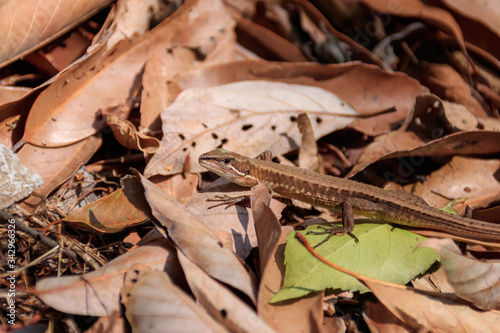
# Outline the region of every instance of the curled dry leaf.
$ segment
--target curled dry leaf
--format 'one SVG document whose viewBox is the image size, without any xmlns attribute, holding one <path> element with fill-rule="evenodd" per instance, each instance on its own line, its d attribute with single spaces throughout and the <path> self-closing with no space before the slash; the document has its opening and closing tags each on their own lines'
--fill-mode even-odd
<svg viewBox="0 0 500 333">
<path fill-rule="evenodd" d="M 174 248 L 166 240 L 162 239 L 131 251 L 116 258 L 97 270 L 83 275 L 78 275 L 46 278 L 39 281 L 36 285 L 35 294 L 47 304 L 53 308 L 62 312 L 85 316 L 110 316 L 113 311 L 120 311 L 119 294 L 123 284 L 125 274 L 133 264 L 140 264 L 152 270 L 166 271 L 178 285 L 185 286 L 185 283 Z"/>
<path fill-rule="evenodd" d="M 485 1 L 477 0 L 473 1 L 467 0 L 442 0 L 441 3 L 452 10 L 453 15 L 462 28 L 465 40 L 470 43 L 476 45 L 485 51 L 489 52 L 498 59 L 500 55 L 499 49 L 497 43 L 491 42 L 500 36 L 500 15 L 498 3 L 494 1 Z"/>
<path fill-rule="evenodd" d="M 441 263 L 444 268 L 447 277 L 457 296 L 470 301 L 477 307 L 484 310 L 500 309 L 500 261 L 490 261 L 486 262 L 468 257 L 462 255 L 460 250 L 456 244 L 450 239 L 429 239 L 419 244 L 419 246 L 432 248 L 439 252 L 441 257 Z"/>
<path fill-rule="evenodd" d="M 229 35 L 233 36 L 233 31 L 226 28 L 234 23 L 219 0 L 209 2 L 192 0 L 186 2 L 170 17 L 152 30 L 140 36 L 122 41 L 109 51 L 104 44 L 91 55 L 58 77 L 36 100 L 27 119 L 24 139 L 34 145 L 55 147 L 67 145 L 81 140 L 95 133 L 103 126 L 104 121 L 98 117 L 99 111 L 115 105 L 125 104 L 139 82 L 137 78 L 150 55 L 160 50 L 164 52 L 173 45 L 185 45 L 198 49 L 205 54 L 215 51 L 220 40 L 224 40 Z M 192 33 L 186 33 L 186 26 L 192 26 Z"/>
<path fill-rule="evenodd" d="M 225 248 L 221 242 L 207 226 L 179 203 L 171 198 L 157 186 L 138 173 L 136 173 L 140 178 L 145 190 L 145 196 L 151 208 L 153 216 L 164 226 L 168 229 L 168 235 L 188 259 L 197 265 L 214 278 L 222 282 L 226 283 L 243 292 L 255 303 L 256 288 L 252 278 L 236 256 L 227 248 Z"/>
<path fill-rule="evenodd" d="M 61 220 L 68 222 L 75 222 L 82 223 L 104 233 L 115 233 L 129 227 L 143 223 L 147 220 L 147 216 L 134 205 L 123 192 L 123 188 L 112 193 L 92 203 L 73 211 Z"/>
<path fill-rule="evenodd" d="M 453 102 L 466 106 L 469 111 L 476 116 L 485 118 L 487 115 L 480 102 L 472 94 L 471 89 L 472 89 L 459 73 L 456 72 L 450 65 L 444 64 L 434 64 L 423 61 L 421 63 L 421 70 L 423 84 L 429 88 L 432 92 L 441 98 Z"/>
<path fill-rule="evenodd" d="M 139 150 L 148 154 L 154 154 L 158 149 L 160 145 L 160 141 L 154 137 L 149 136 L 138 131 L 134 125 L 128 120 L 119 118 L 112 114 L 106 114 L 105 116 L 107 124 L 109 125 L 113 132 L 114 136 L 120 144 L 127 148 L 132 149 Z"/>
<path fill-rule="evenodd" d="M 172 105 L 162 112 L 163 135 L 161 147 L 148 164 L 145 171 L 147 177 L 158 174 L 166 175 L 179 173 L 184 170 L 184 161 L 188 155 L 192 161 L 196 161 L 201 154 L 216 147 L 223 147 L 247 156 L 255 156 L 268 149 L 278 155 L 298 148 L 301 136 L 296 123 L 296 117 L 301 113 L 307 113 L 312 119 L 315 138 L 318 138 L 335 130 L 343 128 L 355 120 L 358 114 L 352 107 L 332 93 L 316 87 L 265 81 L 242 81 L 236 83 L 210 88 L 195 88 L 183 91 Z M 192 163 L 190 173 L 207 171 L 197 163 Z"/>
<path fill-rule="evenodd" d="M 191 262 L 179 251 L 178 256 L 180 262 L 191 290 L 203 307 L 215 318 L 229 330 L 232 332 L 274 332 L 274 330 L 265 323 L 257 314 L 254 309 L 251 308 L 219 282 L 215 281 L 196 265 Z"/>
<path fill-rule="evenodd" d="M 151 272 L 134 269 L 127 272 L 127 281 L 121 293 L 124 305 L 126 309 L 125 314 L 129 322 L 133 332 L 157 332 L 164 331 L 167 327 L 169 332 L 227 332 L 223 328 L 216 323 L 202 308 L 197 305 L 191 297 L 173 283 L 169 277 L 163 272 Z"/>
<path fill-rule="evenodd" d="M 107 0 L 73 1 L 69 0 L 21 1 L 12 0 L 2 1 L 0 9 L 0 43 L 2 47 L 0 51 L 0 68 L 14 61 L 53 40 L 89 18 L 93 15 L 109 5 L 113 1 Z"/>
</svg>

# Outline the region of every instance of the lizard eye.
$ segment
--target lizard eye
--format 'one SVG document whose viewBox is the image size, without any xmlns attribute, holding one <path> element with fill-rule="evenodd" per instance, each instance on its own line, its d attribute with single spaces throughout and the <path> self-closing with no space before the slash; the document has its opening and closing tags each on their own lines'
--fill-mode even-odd
<svg viewBox="0 0 500 333">
<path fill-rule="evenodd" d="M 228 158 L 224 159 L 224 163 L 227 164 L 231 163 L 230 162 L 230 160 L 231 159 Z"/>
</svg>

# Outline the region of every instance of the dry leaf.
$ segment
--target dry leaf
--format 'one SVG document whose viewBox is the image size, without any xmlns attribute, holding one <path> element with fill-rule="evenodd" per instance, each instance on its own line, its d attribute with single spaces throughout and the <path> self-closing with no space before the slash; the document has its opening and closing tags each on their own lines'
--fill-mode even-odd
<svg viewBox="0 0 500 333">
<path fill-rule="evenodd" d="M 233 36 L 233 32 L 226 28 L 232 24 L 232 20 L 225 11 L 220 1 L 202 2 L 192 0 L 186 2 L 173 15 L 149 32 L 138 37 L 122 41 L 111 50 L 106 50 L 105 43 L 85 60 L 79 63 L 58 77 L 37 99 L 27 119 L 24 139 L 35 145 L 56 147 L 76 142 L 94 134 L 103 124 L 103 120 L 99 119 L 99 111 L 117 105 L 126 103 L 135 87 L 139 84 L 137 78 L 150 55 L 160 50 L 164 51 L 172 45 L 186 45 L 197 49 L 204 54 L 218 51 L 217 47 L 220 40 L 225 40 L 228 35 Z M 196 27 L 191 34 L 185 33 L 186 26 Z"/>
<path fill-rule="evenodd" d="M 152 183 L 143 176 L 137 173 L 144 187 L 146 199 L 150 205 L 153 215 L 168 231 L 168 235 L 188 259 L 203 269 L 206 273 L 222 282 L 226 283 L 243 292 L 254 302 L 256 290 L 252 278 L 238 259 L 229 249 L 225 248 L 221 242 L 208 227 L 180 204 L 171 198 L 157 186 Z"/>
<path fill-rule="evenodd" d="M 163 272 L 159 272 L 143 271 L 139 269 L 135 269 L 127 272 L 127 281 L 121 293 L 124 305 L 126 309 L 125 314 L 129 322 L 133 332 L 158 332 L 162 331 L 177 332 L 227 332 L 223 328 L 218 325 L 202 308 L 197 305 L 191 297 L 174 284 L 168 276 Z"/>
<path fill-rule="evenodd" d="M 186 278 L 191 290 L 203 307 L 215 318 L 229 330 L 233 332 L 273 332 L 275 331 L 259 318 L 255 310 L 251 308 L 219 282 L 215 281 L 196 265 L 191 262 L 179 251 L 178 254 L 179 260 L 183 268 Z"/>
<path fill-rule="evenodd" d="M 70 177 L 85 163 L 93 156 L 102 143 L 102 139 L 98 136 L 92 136 L 82 141 L 68 146 L 57 148 L 43 148 L 34 146 L 26 143 L 17 154 L 21 162 L 27 167 L 41 176 L 45 183 L 35 192 L 41 195 L 45 196 Z M 26 203 L 38 205 L 41 199 L 32 197 L 25 200 Z"/>
<path fill-rule="evenodd" d="M 164 134 L 160 150 L 155 154 L 146 167 L 144 174 L 148 177 L 158 174 L 167 175 L 182 172 L 186 156 L 195 161 L 203 153 L 217 147 L 223 147 L 247 156 L 255 156 L 266 150 L 272 150 L 276 155 L 299 148 L 300 134 L 295 120 L 298 114 L 306 112 L 312 119 L 316 139 L 337 129 L 343 128 L 354 120 L 358 114 L 352 107 L 330 92 L 314 87 L 263 81 L 242 81 L 235 83 L 206 89 L 196 88 L 183 91 L 172 105 L 163 111 L 162 118 Z M 196 163 L 192 163 L 190 173 L 207 171 Z"/>
<path fill-rule="evenodd" d="M 254 225 L 253 212 L 245 207 L 235 205 L 227 208 L 224 205 L 212 208 L 217 202 L 211 202 L 216 196 L 225 195 L 238 196 L 245 195 L 249 196 L 251 191 L 236 185 L 224 179 L 219 179 L 199 193 L 186 203 L 185 207 L 202 221 L 208 227 L 217 234 L 225 233 L 229 232 L 233 252 L 243 259 L 247 258 L 253 248 L 257 247 L 258 244 Z M 286 205 L 275 199 L 271 201 L 271 208 L 275 215 L 279 216 Z"/>
<path fill-rule="evenodd" d="M 180 286 L 185 285 L 175 250 L 168 242 L 163 239 L 123 254 L 97 270 L 83 275 L 77 275 L 46 278 L 39 281 L 36 286 L 35 294 L 47 304 L 53 308 L 62 312 L 86 316 L 110 316 L 113 311 L 120 311 L 119 294 L 123 285 L 125 273 L 135 264 L 140 264 L 153 270 L 166 271 Z"/>
<path fill-rule="evenodd" d="M 2 46 L 0 54 L 0 68 L 16 60 L 58 37 L 89 18 L 107 6 L 113 1 L 105 0 L 77 1 L 65 0 L 25 1 L 7 0 L 2 2 L 0 9 L 0 43 Z"/>
<path fill-rule="evenodd" d="M 106 233 L 115 233 L 132 226 L 140 224 L 146 221 L 147 217 L 142 211 L 138 210 L 123 192 L 123 188 L 118 190 L 92 203 L 73 211 L 61 220 L 68 222 L 76 222 L 83 223 L 99 231 Z"/>
<path fill-rule="evenodd" d="M 149 136 L 138 131 L 132 123 L 128 120 L 119 118 L 112 114 L 106 114 L 105 116 L 107 124 L 109 125 L 117 141 L 125 147 L 132 149 L 139 150 L 148 154 L 154 154 L 158 149 L 160 145 L 160 141 L 154 137 Z"/>
<path fill-rule="evenodd" d="M 354 107 L 356 111 L 364 115 L 370 115 L 395 106 L 397 111 L 382 115 L 359 120 L 351 126 L 357 130 L 372 136 L 379 135 L 388 131 L 401 122 L 415 103 L 415 97 L 420 94 L 420 84 L 415 80 L 400 72 L 396 73 L 389 73 L 381 70 L 376 66 L 359 63 L 335 64 L 322 65 L 311 63 L 291 63 L 256 61 L 241 61 L 190 71 L 175 77 L 168 88 L 171 96 L 176 96 L 180 91 L 196 87 L 212 87 L 237 81 L 252 80 L 264 80 L 314 86 L 330 91 Z M 313 124 L 316 120 L 311 116 Z"/>
<path fill-rule="evenodd" d="M 422 60 L 421 65 L 422 83 L 429 88 L 431 92 L 443 99 L 466 106 L 469 111 L 476 116 L 484 118 L 488 116 L 478 100 L 474 98 L 471 92 L 471 88 L 459 73 L 458 73 L 450 66 L 446 64 L 434 64 L 423 61 Z"/>
<path fill-rule="evenodd" d="M 451 239 L 428 239 L 419 244 L 419 247 L 428 247 L 434 249 L 441 254 L 441 264 L 444 268 L 447 277 L 457 296 L 470 301 L 477 307 L 483 310 L 491 310 L 500 308 L 500 261 L 490 261 L 486 262 L 471 258 L 462 255 L 458 246 Z"/>
<path fill-rule="evenodd" d="M 465 199 L 465 202 L 460 202 L 454 207 L 459 213 L 463 214 L 467 205 L 473 208 L 481 208 L 486 207 L 500 199 L 500 183 L 496 177 L 497 172 L 500 167 L 500 160 L 491 159 L 487 160 L 458 156 L 454 156 L 451 161 L 440 169 L 432 173 L 424 183 L 413 184 L 411 187 L 412 192 L 422 198 L 432 206 L 439 207 L 446 205 L 451 199 Z"/>
</svg>

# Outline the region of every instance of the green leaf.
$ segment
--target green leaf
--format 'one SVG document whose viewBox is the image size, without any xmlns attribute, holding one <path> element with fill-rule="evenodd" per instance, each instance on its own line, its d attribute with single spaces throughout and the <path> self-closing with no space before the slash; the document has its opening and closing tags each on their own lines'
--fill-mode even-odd
<svg viewBox="0 0 500 333">
<path fill-rule="evenodd" d="M 334 236 L 327 242 L 316 248 L 317 252 L 330 261 L 357 273 L 383 281 L 400 284 L 405 284 L 428 269 L 438 258 L 436 251 L 426 248 L 416 249 L 417 245 L 426 238 L 408 231 L 385 224 L 361 223 L 355 226 L 353 233 L 359 240 L 359 244 L 350 235 Z M 280 291 L 271 299 L 272 303 L 304 296 L 312 292 L 319 291 L 330 288 L 334 289 L 365 292 L 370 290 L 356 279 L 338 271 L 322 263 L 308 252 L 295 238 L 295 231 L 287 237 L 287 243 L 285 251 L 285 262 L 286 268 L 284 282 Z M 307 230 L 322 230 L 312 226 L 305 231 L 300 231 L 313 246 L 325 239 L 326 235 L 307 235 Z"/>
</svg>

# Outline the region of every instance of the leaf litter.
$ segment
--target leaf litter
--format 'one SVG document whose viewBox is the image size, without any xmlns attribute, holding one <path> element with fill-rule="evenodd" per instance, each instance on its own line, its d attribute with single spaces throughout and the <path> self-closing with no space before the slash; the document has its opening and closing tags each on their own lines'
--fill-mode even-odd
<svg viewBox="0 0 500 333">
<path fill-rule="evenodd" d="M 0 11 L 0 17 L 15 18 L 11 35 L 5 35 L 0 82 L 0 142 L 14 151 L 22 164 L 44 180 L 31 196 L 3 209 L 0 239 L 8 244 L 8 221 L 16 221 L 16 266 L 3 265 L 3 279 L 16 267 L 16 318 L 7 322 L 16 328 L 55 325 L 61 332 L 73 327 L 95 329 L 104 322 L 121 331 L 123 321 L 139 332 L 152 327 L 184 330 L 235 331 L 323 331 L 412 329 L 417 330 L 496 331 L 498 298 L 495 269 L 499 243 L 473 244 L 461 237 L 461 250 L 487 261 L 474 261 L 471 265 L 489 269 L 492 276 L 480 274 L 468 285 L 470 258 L 448 253 L 430 240 L 442 253 L 441 264 L 411 272 L 405 266 L 421 267 L 385 256 L 379 264 L 340 257 L 335 261 L 356 263 L 360 271 L 380 271 L 386 276 L 405 276 L 397 282 L 412 284 L 418 289 L 369 282 L 369 294 L 325 276 L 308 254 L 298 262 L 286 235 L 301 231 L 319 218 L 336 221 L 335 212 L 269 196 L 265 188 L 244 189 L 217 180 L 196 163 L 199 155 L 218 146 L 252 157 L 270 149 L 276 160 L 392 189 L 403 189 L 418 195 L 431 205 L 464 215 L 471 206 L 475 218 L 499 223 L 499 77 L 497 11 L 491 4 L 442 1 L 439 7 L 418 1 L 404 0 L 393 6 L 381 1 L 335 2 L 329 11 L 314 1 L 243 3 L 189 0 L 182 3 L 120 1 L 116 11 L 101 1 L 66 17 L 55 11 L 56 19 L 82 23 L 65 36 L 64 23 L 57 30 L 39 17 L 34 5 L 24 5 L 14 13 L 12 1 Z M 393 238 L 399 232 L 387 226 L 387 235 L 371 240 L 369 230 L 347 251 L 365 259 L 392 244 L 394 253 L 404 253 Z M 225 195 L 251 195 L 252 206 L 213 207 L 207 199 Z M 291 300 L 268 303 L 276 295 L 304 293 L 305 289 L 314 293 Z M 439 287 L 454 281 L 456 289 L 430 288 L 423 279 L 433 279 Z M 452 236 L 430 230 L 410 230 L 423 235 L 447 238 Z M 292 288 L 289 275 L 313 284 Z M 333 248 L 343 237 L 333 237 L 320 251 Z M 50 324 L 56 310 L 65 320 Z M 73 316 L 100 318 L 94 324 Z M 13 260 L 6 252 L 1 255 L 3 264 Z M 47 11 L 55 3 L 36 3 Z M 21 28 L 27 22 L 35 22 L 32 30 Z M 408 232 L 413 242 L 422 237 Z M 28 194 L 36 188 L 25 182 Z"/>
</svg>

